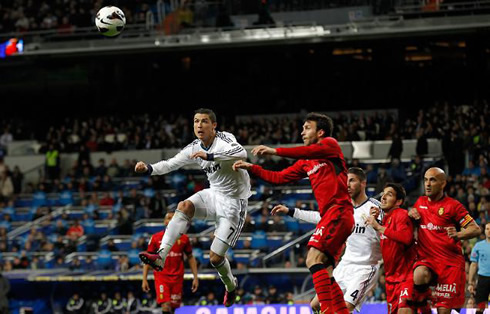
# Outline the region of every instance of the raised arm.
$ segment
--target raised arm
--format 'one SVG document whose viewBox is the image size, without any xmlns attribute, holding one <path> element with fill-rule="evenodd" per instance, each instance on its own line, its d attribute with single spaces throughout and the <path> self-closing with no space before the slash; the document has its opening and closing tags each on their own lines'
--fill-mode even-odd
<svg viewBox="0 0 490 314">
<path fill-rule="evenodd" d="M 301 160 L 291 166 L 286 168 L 281 171 L 272 171 L 263 169 L 261 166 L 256 165 L 252 165 L 250 169 L 249 169 L 251 173 L 260 178 L 268 182 L 275 184 L 283 184 L 299 180 L 307 176 L 306 172 L 303 169 Z"/>
<path fill-rule="evenodd" d="M 297 159 L 312 159 L 335 158 L 342 157 L 342 153 L 340 147 L 335 139 L 331 138 L 326 138 L 319 143 L 306 146 L 291 147 L 285 148 L 277 148 L 276 151 L 277 155 L 279 156 Z"/>
<path fill-rule="evenodd" d="M 191 157 L 192 151 L 191 144 L 186 147 L 173 157 L 167 160 L 163 160 L 159 162 L 152 164 L 148 164 L 141 161 L 136 164 L 135 169 L 135 173 L 146 173 L 150 175 L 162 175 L 171 172 L 180 168 L 188 164 L 195 162 Z"/>
<path fill-rule="evenodd" d="M 271 215 L 276 215 L 279 213 L 283 213 L 288 215 L 296 219 L 310 223 L 316 224 L 320 221 L 321 217 L 319 212 L 318 211 L 308 210 L 302 210 L 298 208 L 289 208 L 283 205 L 276 205 L 271 211 Z"/>
</svg>

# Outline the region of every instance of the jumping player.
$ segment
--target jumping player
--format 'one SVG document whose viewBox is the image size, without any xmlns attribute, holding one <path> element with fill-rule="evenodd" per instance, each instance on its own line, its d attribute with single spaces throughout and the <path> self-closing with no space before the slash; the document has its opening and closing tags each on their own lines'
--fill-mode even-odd
<svg viewBox="0 0 490 314">
<path fill-rule="evenodd" d="M 331 118 L 325 115 L 317 113 L 311 113 L 306 116 L 301 135 L 305 146 L 275 149 L 262 145 L 256 147 L 251 151 L 255 155 L 275 155 L 298 159 L 292 166 L 278 172 L 266 170 L 259 166 L 242 161 L 237 161 L 234 165 L 235 170 L 246 169 L 253 174 L 271 183 L 282 184 L 308 177 L 311 183 L 314 195 L 318 203 L 321 218 L 308 244 L 308 251 L 306 261 L 307 266 L 312 274 L 314 286 L 320 302 L 322 312 L 327 313 L 337 312 L 341 314 L 348 313 L 342 292 L 332 275 L 333 269 L 341 253 L 346 240 L 351 233 L 354 226 L 353 207 L 347 189 L 347 170 L 343 154 L 337 141 L 332 137 L 333 127 L 333 122 Z"/>
<path fill-rule="evenodd" d="M 187 199 L 179 203 L 173 219 L 169 223 L 162 240 L 158 254 L 153 254 L 146 252 L 140 253 L 140 260 L 157 270 L 161 270 L 170 251 L 175 242 L 187 231 L 193 218 L 200 219 L 214 220 L 216 224 L 215 236 L 210 248 L 210 262 L 217 271 L 225 287 L 224 306 L 231 306 L 234 302 L 236 297 L 237 279 L 233 276 L 230 264 L 225 255 L 228 249 L 234 246 L 240 235 L 247 213 L 248 199 L 251 195 L 250 186 L 250 179 L 246 170 L 233 171 L 232 166 L 235 161 L 247 159 L 247 153 L 231 133 L 216 131 L 217 124 L 215 113 L 209 109 L 197 109 L 194 116 L 194 132 L 197 138 L 172 158 L 152 164 L 147 164 L 140 161 L 135 165 L 135 172 L 153 175 L 162 175 L 178 169 L 188 164 L 197 163 L 207 175 L 211 187 L 196 193 Z"/>
</svg>

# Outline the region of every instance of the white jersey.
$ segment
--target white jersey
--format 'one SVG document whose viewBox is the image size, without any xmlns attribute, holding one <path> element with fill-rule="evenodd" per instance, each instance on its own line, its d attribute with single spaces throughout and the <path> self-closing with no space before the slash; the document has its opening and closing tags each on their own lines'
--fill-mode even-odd
<svg viewBox="0 0 490 314">
<path fill-rule="evenodd" d="M 364 203 L 354 208 L 354 216 L 355 224 L 353 232 L 348 238 L 346 242 L 346 249 L 341 259 L 341 263 L 349 263 L 361 265 L 376 265 L 382 258 L 380 244 L 380 238 L 377 232 L 372 227 L 365 224 L 365 220 L 369 216 L 370 208 L 374 206 L 380 208 L 380 202 L 377 200 L 369 197 Z M 320 216 L 319 212 L 302 210 L 296 208 L 293 217 L 304 221 L 316 224 L 320 221 Z M 382 220 L 382 210 L 378 219 Z"/>
<path fill-rule="evenodd" d="M 163 160 L 157 163 L 151 165 L 153 169 L 151 175 L 162 175 L 171 172 L 189 164 L 197 163 L 207 175 L 210 185 L 210 189 L 226 196 L 237 199 L 248 199 L 251 194 L 250 178 L 248 172 L 242 168 L 235 172 L 232 168 L 233 163 L 238 160 L 245 160 L 247 157 L 247 151 L 237 142 L 235 137 L 230 133 L 217 131 L 214 141 L 208 149 L 204 148 L 199 139 L 195 140 L 180 151 L 177 155 L 167 160 Z M 211 160 L 204 160 L 200 158 L 191 159 L 190 155 L 200 151 L 206 152 Z"/>
</svg>

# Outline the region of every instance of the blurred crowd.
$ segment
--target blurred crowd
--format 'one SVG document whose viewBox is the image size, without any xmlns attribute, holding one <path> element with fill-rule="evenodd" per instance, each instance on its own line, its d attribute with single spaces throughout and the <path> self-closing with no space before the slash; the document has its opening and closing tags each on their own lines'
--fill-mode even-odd
<svg viewBox="0 0 490 314">
<path fill-rule="evenodd" d="M 328 1 L 324 0 L 306 1 L 277 0 L 271 1 L 256 0 L 252 1 L 230 0 L 215 1 L 203 0 L 146 0 L 138 1 L 116 0 L 111 1 L 101 0 L 46 0 L 42 1 L 30 0 L 5 0 L 0 3 L 0 33 L 35 31 L 44 30 L 55 30 L 61 34 L 71 34 L 78 28 L 90 27 L 94 25 L 95 16 L 99 9 L 107 5 L 118 6 L 125 13 L 127 24 L 146 24 L 150 15 L 151 25 L 158 24 L 168 28 L 168 24 L 178 23 L 170 28 L 176 29 L 192 27 L 231 26 L 234 25 L 229 15 L 252 14 L 257 14 L 257 24 L 275 24 L 269 12 L 297 11 L 329 8 L 337 6 L 368 4 L 368 2 L 363 0 L 339 1 Z"/>
<path fill-rule="evenodd" d="M 175 200 L 161 193 L 167 188 L 177 191 L 175 197 L 181 199 L 205 187 L 205 177 L 191 172 L 179 172 L 163 177 L 137 177 L 133 171 L 136 160 L 126 160 L 122 165 L 115 160 L 99 159 L 96 166 L 91 164 L 90 153 L 101 150 L 134 149 L 181 147 L 193 138 L 190 119 L 180 116 L 158 116 L 142 115 L 125 119 L 112 117 L 82 120 L 66 120 L 63 125 L 50 128 L 45 139 L 44 153 L 57 149 L 61 152 L 77 152 L 78 156 L 67 173 L 62 175 L 57 169 L 47 169 L 37 182 L 23 182 L 23 175 L 17 166 L 12 168 L 0 159 L 0 205 L 2 217 L 0 225 L 0 257 L 3 271 L 62 267 L 82 272 L 100 269 L 123 271 L 140 268 L 138 253 L 146 248 L 148 236 L 134 232 L 133 223 L 141 219 L 152 218 L 161 219 Z M 462 203 L 481 227 L 490 220 L 490 186 L 488 145 L 488 105 L 450 107 L 446 104 L 438 104 L 407 117 L 377 112 L 370 115 L 343 114 L 335 117 L 336 135 L 340 140 L 418 138 L 422 137 L 442 139 L 446 165 L 449 169 L 447 193 Z M 266 144 L 299 143 L 302 120 L 285 117 L 281 118 L 271 117 L 238 119 L 232 123 L 225 119 L 220 127 L 237 135 L 242 144 Z M 392 161 L 387 164 L 365 164 L 358 160 L 348 160 L 349 166 L 359 166 L 366 170 L 368 184 L 373 195 L 377 194 L 386 182 L 393 181 L 415 185 L 409 190 L 420 196 L 421 176 L 429 165 L 422 155 L 402 164 L 393 151 Z M 282 199 L 267 185 L 253 178 L 253 185 L 256 190 L 255 199 L 264 201 L 262 209 L 247 218 L 242 232 L 249 234 L 262 231 L 271 236 L 291 231 L 284 218 L 269 216 L 272 203 L 267 201 L 271 196 L 278 202 L 291 202 L 292 206 L 303 208 L 316 208 L 312 199 Z M 97 222 L 115 220 L 115 234 L 132 235 L 131 248 L 122 252 L 112 240 L 106 241 L 102 247 L 94 229 Z M 43 222 L 24 236 L 16 237 L 15 241 L 9 240 L 7 234 L 18 221 L 32 221 L 43 217 Z M 295 253 L 274 261 L 278 267 L 305 267 L 304 247 L 295 247 Z M 269 287 L 259 285 L 249 291 L 240 291 L 243 302 L 268 302 Z M 7 125 L 4 120 L 5 133 L 0 137 L 0 145 L 5 146 L 15 138 L 29 134 L 15 122 Z M 378 287 L 369 292 L 368 301 L 373 302 L 386 300 L 384 276 L 380 275 Z M 290 162 L 284 159 L 261 158 L 258 162 L 268 169 L 278 170 L 288 166 Z M 51 215 L 55 206 L 70 204 L 80 210 L 80 217 L 74 218 L 65 212 L 55 218 Z M 35 206 L 30 207 L 26 216 L 20 217 L 17 204 L 23 194 L 31 195 Z M 210 304 L 216 303 L 215 291 L 202 291 L 193 303 Z M 237 261 L 230 255 L 231 262 L 238 270 L 262 266 L 252 259 Z M 470 251 L 478 239 L 462 241 L 468 268 Z M 192 238 L 194 248 L 204 250 L 208 248 L 196 238 Z M 73 252 L 94 252 L 82 258 L 76 256 L 66 257 Z M 244 240 L 240 249 L 253 248 L 253 241 Z M 1 259 L 1 253 L 17 253 L 13 259 Z M 281 302 L 289 302 L 292 296 L 284 292 L 280 298 Z M 208 263 L 198 256 L 201 269 L 209 268 Z M 43 253 L 54 252 L 54 258 L 45 261 Z M 271 247 L 260 247 L 260 251 L 266 254 Z M 199 226 L 193 225 L 190 233 L 199 231 Z M 88 238 L 83 244 L 78 240 L 84 235 Z"/>
<path fill-rule="evenodd" d="M 4 131 L 0 138 L 0 146 L 4 147 L 13 140 L 35 139 L 44 144 L 40 152 L 45 152 L 51 144 L 56 144 L 59 152 L 77 152 L 84 148 L 90 151 L 106 151 L 144 149 L 181 148 L 194 139 L 191 116 L 175 114 L 163 114 L 157 115 L 141 114 L 129 116 L 103 116 L 82 118 L 67 118 L 61 123 L 51 126 L 46 130 L 33 130 L 27 121 L 0 120 L 0 128 Z M 331 115 L 334 121 L 334 136 L 340 141 L 347 141 L 409 139 L 420 139 L 437 138 L 445 141 L 445 153 L 456 145 L 463 152 L 469 149 L 471 154 L 476 156 L 488 147 L 489 139 L 489 127 L 487 123 L 490 112 L 489 104 L 484 102 L 479 104 L 454 106 L 444 103 L 436 103 L 428 108 L 413 112 L 382 111 L 384 110 L 361 113 L 353 111 Z M 283 115 L 246 116 L 232 118 L 218 117 L 218 130 L 231 132 L 237 136 L 237 140 L 243 145 L 302 143 L 301 134 L 304 114 Z M 422 154 L 426 148 L 421 145 L 420 149 Z"/>
</svg>

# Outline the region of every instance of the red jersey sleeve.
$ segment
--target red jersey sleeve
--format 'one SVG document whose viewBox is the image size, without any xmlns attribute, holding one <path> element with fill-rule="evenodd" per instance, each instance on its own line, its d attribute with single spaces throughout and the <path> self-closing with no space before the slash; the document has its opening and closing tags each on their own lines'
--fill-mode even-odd
<svg viewBox="0 0 490 314">
<path fill-rule="evenodd" d="M 291 166 L 281 171 L 271 171 L 263 169 L 262 167 L 257 165 L 253 165 L 251 169 L 251 173 L 255 175 L 268 182 L 275 184 L 281 184 L 288 183 L 293 181 L 297 181 L 307 176 L 307 174 L 303 168 L 301 159 L 295 163 Z"/>
<path fill-rule="evenodd" d="M 285 148 L 277 148 L 276 151 L 279 156 L 297 159 L 317 159 L 336 158 L 341 155 L 341 151 L 340 147 L 335 139 L 330 137 L 326 138 L 319 143 L 306 146 L 293 147 Z"/>
<path fill-rule="evenodd" d="M 392 240 L 403 244 L 407 246 L 413 243 L 413 224 L 407 213 L 403 212 L 398 212 L 393 218 L 393 224 L 388 225 L 384 233 L 386 237 Z M 396 231 L 391 227 L 395 225 L 396 227 Z"/>
<path fill-rule="evenodd" d="M 452 213 L 453 217 L 458 224 L 463 228 L 465 228 L 473 219 L 469 214 L 466 208 L 459 202 L 455 200 L 453 200 L 453 206 L 450 207 L 453 209 Z"/>
<path fill-rule="evenodd" d="M 151 236 L 150 240 L 149 241 L 147 251 L 150 252 L 156 252 L 160 249 L 159 248 L 157 241 L 154 241 L 155 236 Z"/>
</svg>

